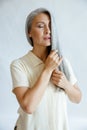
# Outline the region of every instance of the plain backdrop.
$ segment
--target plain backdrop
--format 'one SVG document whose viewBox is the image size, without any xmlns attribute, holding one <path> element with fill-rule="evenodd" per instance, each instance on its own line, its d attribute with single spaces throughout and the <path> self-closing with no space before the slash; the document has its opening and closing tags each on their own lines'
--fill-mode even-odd
<svg viewBox="0 0 87 130">
<path fill-rule="evenodd" d="M 16 121 L 18 116 L 17 112 L 18 106 L 18 104 L 14 95 L 12 92 L 12 84 L 10 72 L 10 64 L 13 60 L 22 56 L 30 50 L 31 48 L 27 41 L 25 34 L 25 23 L 26 17 L 30 12 L 30 11 L 39 7 L 44 7 L 52 10 L 52 11 L 54 15 L 57 27 L 59 40 L 61 48 L 63 53 L 69 60 L 72 66 L 76 76 L 78 80 L 78 85 L 79 85 L 83 95 L 80 104 L 76 104 L 72 103 L 67 99 L 68 105 L 68 114 L 69 118 L 70 130 L 87 130 L 87 1 L 85 0 L 37 0 L 39 1 L 33 0 L 0 0 L 0 130 L 13 130 Z"/>
</svg>

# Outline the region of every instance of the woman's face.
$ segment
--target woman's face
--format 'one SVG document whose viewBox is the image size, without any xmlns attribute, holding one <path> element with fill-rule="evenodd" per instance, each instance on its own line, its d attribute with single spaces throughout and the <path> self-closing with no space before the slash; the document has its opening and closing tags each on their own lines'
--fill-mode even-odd
<svg viewBox="0 0 87 130">
<path fill-rule="evenodd" d="M 33 43 L 36 47 L 36 45 L 42 46 L 46 46 L 44 47 L 52 45 L 51 44 L 51 38 L 50 31 L 51 33 L 50 24 L 50 19 L 49 15 L 48 15 L 44 13 L 41 13 L 36 16 L 35 17 L 33 20 L 31 28 L 29 35 L 30 39 L 31 37 L 33 41 Z"/>
</svg>

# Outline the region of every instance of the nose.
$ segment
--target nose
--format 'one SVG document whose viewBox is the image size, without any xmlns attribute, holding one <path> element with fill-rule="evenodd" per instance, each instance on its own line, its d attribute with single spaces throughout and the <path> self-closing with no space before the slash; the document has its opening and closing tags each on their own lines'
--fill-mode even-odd
<svg viewBox="0 0 87 130">
<path fill-rule="evenodd" d="M 50 34 L 51 32 L 50 27 L 48 26 L 46 26 L 45 31 L 46 34 Z"/>
</svg>

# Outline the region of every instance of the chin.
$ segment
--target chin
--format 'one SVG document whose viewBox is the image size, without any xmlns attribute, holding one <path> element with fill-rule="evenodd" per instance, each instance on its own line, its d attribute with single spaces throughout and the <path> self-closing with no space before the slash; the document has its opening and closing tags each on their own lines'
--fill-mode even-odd
<svg viewBox="0 0 87 130">
<path fill-rule="evenodd" d="M 49 43 L 45 43 L 42 45 L 46 46 L 50 46 L 52 44 L 48 42 Z"/>
</svg>

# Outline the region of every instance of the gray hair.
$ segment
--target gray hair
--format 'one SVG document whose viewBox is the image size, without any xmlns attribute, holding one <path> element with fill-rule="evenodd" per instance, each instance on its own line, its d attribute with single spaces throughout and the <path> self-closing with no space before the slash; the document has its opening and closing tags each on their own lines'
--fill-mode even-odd
<svg viewBox="0 0 87 130">
<path fill-rule="evenodd" d="M 33 43 L 32 38 L 29 37 L 29 33 L 31 29 L 33 18 L 34 20 L 34 17 L 41 13 L 44 13 L 49 15 L 50 17 L 50 14 L 48 10 L 44 8 L 39 8 L 33 11 L 28 15 L 26 19 L 25 30 L 26 36 L 28 41 L 31 45 L 32 47 L 33 45 Z"/>
<path fill-rule="evenodd" d="M 58 56 L 61 57 L 62 55 L 62 54 L 59 44 L 58 36 L 56 28 L 56 25 L 51 11 L 46 10 L 48 9 L 43 8 L 39 8 L 35 10 L 30 13 L 27 17 L 25 27 L 25 31 L 28 42 L 32 45 L 30 46 L 33 46 L 33 42 L 31 38 L 29 36 L 29 32 L 31 29 L 32 22 L 35 16 L 41 13 L 45 13 L 49 15 L 51 20 L 51 45 L 49 49 L 52 50 L 53 50 L 57 49 L 58 51 Z M 60 66 L 59 65 L 59 70 L 63 72 L 66 76 L 68 80 L 70 80 L 70 76 L 67 66 L 66 62 L 63 58 L 63 60 Z"/>
</svg>

